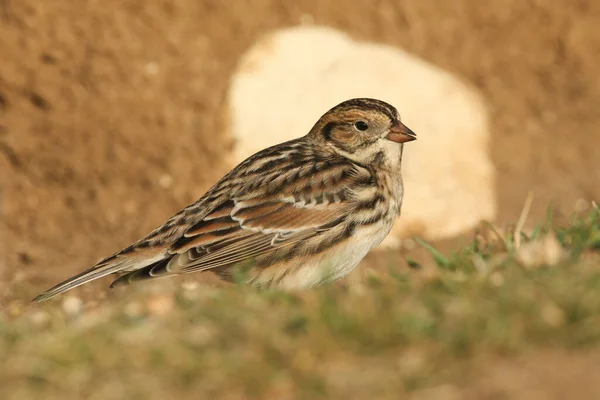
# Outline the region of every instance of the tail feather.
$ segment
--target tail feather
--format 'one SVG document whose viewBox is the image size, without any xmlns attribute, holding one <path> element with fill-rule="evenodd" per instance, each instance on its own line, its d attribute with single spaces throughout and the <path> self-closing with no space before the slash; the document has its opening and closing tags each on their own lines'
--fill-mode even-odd
<svg viewBox="0 0 600 400">
<path fill-rule="evenodd" d="M 45 291 L 33 299 L 34 302 L 42 302 L 67 291 L 89 282 L 120 271 L 131 270 L 135 264 L 142 264 L 138 266 L 142 268 L 146 265 L 158 261 L 151 259 L 141 263 L 139 259 L 135 260 L 128 257 L 122 257 L 118 255 L 109 258 L 103 261 L 94 267 L 72 277 Z"/>
<path fill-rule="evenodd" d="M 122 286 L 137 282 L 160 277 L 165 277 L 170 275 L 168 271 L 164 268 L 171 258 L 167 258 L 134 271 L 128 272 L 122 275 L 115 280 L 111 283 L 110 288 Z"/>
</svg>

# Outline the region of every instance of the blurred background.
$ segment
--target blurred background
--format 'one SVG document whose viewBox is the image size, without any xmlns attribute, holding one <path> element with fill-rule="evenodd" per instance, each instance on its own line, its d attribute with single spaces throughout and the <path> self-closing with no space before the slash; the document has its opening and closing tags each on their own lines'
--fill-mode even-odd
<svg viewBox="0 0 600 400">
<path fill-rule="evenodd" d="M 419 133 L 419 151 L 407 149 L 407 197 L 411 191 L 411 178 L 426 189 L 443 187 L 445 179 L 465 174 L 464 183 L 437 196 L 435 190 L 421 195 L 435 198 L 437 207 L 444 207 L 446 194 L 459 207 L 463 200 L 484 210 L 470 223 L 431 238 L 450 238 L 469 231 L 479 217 L 491 220 L 498 225 L 516 222 L 528 191 L 536 193 L 531 218 L 543 218 L 548 203 L 567 216 L 578 203 L 600 199 L 600 111 L 600 34 L 600 2 L 581 0 L 454 0 L 305 1 L 289 2 L 266 0 L 242 1 L 138 0 L 70 1 L 7 0 L 0 2 L 0 182 L 2 189 L 3 282 L 26 282 L 38 290 L 86 267 L 142 236 L 199 196 L 246 154 L 238 145 L 247 140 L 268 144 L 304 134 L 322 113 L 345 97 L 344 79 L 363 82 L 356 76 L 385 77 L 371 84 L 352 87 L 351 93 L 375 92 L 398 76 L 399 87 L 393 89 L 405 122 Z M 448 224 L 443 218 L 454 213 L 454 206 L 445 208 L 440 220 L 430 219 L 398 233 L 399 238 Z M 293 88 L 297 73 L 284 80 L 289 68 L 324 77 L 302 93 Z M 364 49 L 372 44 L 400 54 L 381 60 Z M 440 166 L 436 172 L 420 178 L 410 164 Z M 266 139 L 261 138 L 261 123 L 251 122 L 245 131 L 245 115 L 255 113 L 264 124 Z M 334 73 L 313 67 L 324 57 L 335 61 Z M 290 41 L 276 39 L 279 31 L 302 26 Z M 279 76 L 281 91 L 263 89 L 270 76 Z M 335 43 L 315 51 L 325 29 Z M 404 214 L 409 221 L 417 208 L 409 196 Z M 397 62 L 399 66 L 378 73 L 372 68 Z M 452 167 L 440 164 L 437 157 L 444 151 Z M 454 121 L 457 101 L 467 105 L 459 107 L 461 123 Z M 11 296 L 9 284 L 3 286 L 4 299 Z M 455 164 L 473 159 L 481 160 L 480 164 Z M 335 89 L 327 83 L 341 76 Z M 283 113 L 292 117 L 289 123 L 278 117 Z M 427 147 L 440 152 L 429 156 Z M 468 196 L 483 189 L 481 197 Z M 294 124 L 295 114 L 304 122 Z M 428 121 L 436 121 L 428 133 Z M 426 215 L 434 208 L 420 209 Z"/>
<path fill-rule="evenodd" d="M 535 194 L 525 231 L 544 219 L 549 206 L 558 222 L 600 200 L 600 1 L 588 0 L 353 0 L 349 1 L 203 0 L 0 0 L 0 359 L 6 360 L 0 383 L 15 398 L 196 398 L 228 393 L 228 399 L 294 398 L 295 388 L 312 398 L 398 398 L 398 390 L 413 392 L 410 399 L 544 399 L 585 398 L 599 392 L 597 370 L 600 353 L 587 350 L 599 338 L 598 253 L 591 250 L 567 268 L 530 270 L 514 263 L 492 273 L 481 272 L 470 258 L 456 268 L 408 269 L 406 260 L 421 248 L 406 238 L 420 235 L 448 255 L 471 240 L 480 220 L 487 220 L 500 229 L 516 223 L 529 192 Z M 403 163 L 406 191 L 403 215 L 381 251 L 368 256 L 358 274 L 392 264 L 406 275 L 354 290 L 342 285 L 287 297 L 241 290 L 214 290 L 208 285 L 150 296 L 106 290 L 107 280 L 79 288 L 56 303 L 28 307 L 30 297 L 138 239 L 198 197 L 239 161 L 262 147 L 305 134 L 322 113 L 344 99 L 356 96 L 376 96 L 397 106 L 405 123 L 418 133 L 419 140 L 406 145 Z M 560 240 L 597 242 L 598 226 L 579 224 Z M 558 257 L 564 252 L 554 236 L 548 236 Z M 491 256 L 490 264 L 505 262 L 506 252 Z"/>
</svg>

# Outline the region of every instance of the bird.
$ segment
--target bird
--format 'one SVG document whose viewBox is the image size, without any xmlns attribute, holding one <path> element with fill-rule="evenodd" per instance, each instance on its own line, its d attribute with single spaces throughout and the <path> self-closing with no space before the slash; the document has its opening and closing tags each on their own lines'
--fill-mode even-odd
<svg viewBox="0 0 600 400">
<path fill-rule="evenodd" d="M 341 279 L 357 266 L 367 253 L 387 236 L 400 213 L 404 191 L 401 170 L 403 144 L 416 139 L 416 134 L 402 123 L 397 109 L 384 101 L 370 98 L 355 98 L 344 101 L 323 114 L 306 135 L 262 150 L 243 161 L 223 177 L 199 199 L 177 213 L 145 237 L 37 296 L 33 301 L 41 302 L 86 283 L 110 275 L 116 276 L 110 287 L 118 287 L 135 282 L 195 272 L 210 271 L 225 281 L 246 283 L 258 288 L 278 288 L 282 290 L 302 290 Z"/>
</svg>

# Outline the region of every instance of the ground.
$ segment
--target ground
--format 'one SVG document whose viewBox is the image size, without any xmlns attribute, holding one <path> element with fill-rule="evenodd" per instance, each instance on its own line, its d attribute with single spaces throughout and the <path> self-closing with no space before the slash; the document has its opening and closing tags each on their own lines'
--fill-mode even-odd
<svg viewBox="0 0 600 400">
<path fill-rule="evenodd" d="M 438 400 L 469 399 L 597 399 L 600 395 L 596 366 L 600 358 L 600 209 L 593 208 L 574 216 L 571 224 L 561 229 L 549 218 L 518 242 L 512 234 L 478 235 L 471 244 L 444 255 L 431 248 L 428 260 L 412 263 L 413 271 L 398 270 L 399 255 L 392 253 L 375 269 L 370 268 L 364 283 L 323 286 L 314 290 L 291 293 L 258 290 L 242 286 L 218 288 L 189 281 L 183 285 L 136 285 L 101 302 L 85 302 L 72 295 L 23 310 L 15 303 L 0 316 L 0 385 L 5 399 L 39 398 L 50 399 L 81 398 L 142 399 L 181 398 L 265 399 L 393 399 Z"/>
<path fill-rule="evenodd" d="M 498 226 L 516 222 L 527 192 L 536 192 L 529 220 L 542 221 L 549 203 L 554 206 L 556 218 L 570 215 L 579 199 L 600 200 L 599 138 L 600 70 L 600 3 L 592 1 L 459 0 L 445 3 L 434 0 L 376 1 L 325 2 L 318 0 L 283 2 L 272 0 L 237 2 L 174 0 L 143 2 L 138 0 L 72 1 L 3 0 L 0 4 L 0 299 L 0 305 L 23 304 L 31 295 L 139 238 L 183 206 L 196 199 L 229 168 L 226 157 L 233 142 L 227 134 L 226 90 L 239 57 L 256 39 L 274 29 L 304 23 L 324 24 L 346 31 L 355 37 L 399 46 L 467 80 L 482 92 L 491 111 L 492 157 L 497 170 Z M 520 366 L 538 359 L 588 361 L 592 358 L 542 350 Z M 94 285 L 78 294 L 92 298 L 104 295 Z M 382 256 L 373 256 L 366 263 L 376 263 Z"/>
</svg>

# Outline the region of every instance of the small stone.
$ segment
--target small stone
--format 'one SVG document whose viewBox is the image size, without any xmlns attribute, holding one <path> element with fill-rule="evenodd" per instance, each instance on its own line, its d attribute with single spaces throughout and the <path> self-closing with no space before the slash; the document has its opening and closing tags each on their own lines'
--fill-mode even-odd
<svg viewBox="0 0 600 400">
<path fill-rule="evenodd" d="M 166 294 L 159 294 L 151 297 L 147 300 L 146 305 L 148 312 L 153 315 L 158 316 L 163 316 L 169 313 L 173 309 L 174 305 L 174 299 L 172 295 Z"/>
<path fill-rule="evenodd" d="M 42 310 L 37 310 L 32 313 L 29 316 L 30 321 L 34 326 L 39 327 L 45 326 L 49 320 L 49 316 L 48 313 Z"/>
<path fill-rule="evenodd" d="M 553 234 L 548 234 L 538 239 L 524 244 L 518 249 L 516 258 L 518 262 L 527 268 L 537 268 L 544 265 L 547 266 L 552 266 L 557 264 L 566 257 L 566 252 Z"/>
<path fill-rule="evenodd" d="M 174 180 L 172 176 L 168 174 L 164 174 L 159 177 L 158 183 L 160 187 L 166 190 L 172 187 Z"/>
<path fill-rule="evenodd" d="M 197 281 L 189 280 L 187 280 L 182 283 L 182 288 L 187 291 L 194 291 L 198 289 L 199 287 L 199 285 Z"/>
<path fill-rule="evenodd" d="M 75 317 L 81 314 L 83 308 L 83 304 L 82 300 L 78 297 L 71 295 L 66 295 L 62 302 L 62 309 L 65 314 L 70 317 Z"/>
<path fill-rule="evenodd" d="M 185 280 L 181 285 L 182 289 L 181 295 L 183 299 L 189 302 L 195 302 L 199 300 L 205 294 L 204 291 L 198 290 L 200 286 L 198 282 L 193 280 Z"/>
<path fill-rule="evenodd" d="M 155 76 L 159 74 L 160 69 L 159 65 L 155 62 L 148 62 L 144 67 L 144 71 L 147 76 Z"/>
</svg>

